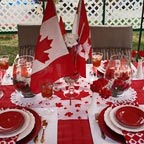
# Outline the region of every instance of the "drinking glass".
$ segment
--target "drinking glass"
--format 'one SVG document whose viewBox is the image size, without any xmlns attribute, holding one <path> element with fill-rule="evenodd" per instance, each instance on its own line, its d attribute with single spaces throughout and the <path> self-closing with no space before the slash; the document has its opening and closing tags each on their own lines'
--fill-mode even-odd
<svg viewBox="0 0 144 144">
<path fill-rule="evenodd" d="M 35 95 L 31 92 L 30 85 L 31 76 L 32 68 L 33 60 L 34 60 L 33 56 L 28 55 L 24 55 L 19 57 L 14 61 L 13 72 L 13 83 L 15 87 L 15 89 L 19 92 L 20 92 L 23 97 L 28 98 L 32 97 Z"/>
<path fill-rule="evenodd" d="M 45 82 L 47 83 L 43 83 L 41 86 L 41 90 L 42 96 L 46 98 L 51 99 L 51 98 L 53 94 L 53 84 L 49 82 Z"/>
<path fill-rule="evenodd" d="M 68 86 L 68 92 L 65 93 L 65 97 L 69 98 L 71 100 L 75 98 L 79 95 L 75 90 L 75 88 L 74 84 L 78 81 L 79 77 L 79 73 L 77 72 L 74 73 L 74 74 L 70 76 L 64 77 L 64 79 Z M 71 101 L 70 102 L 71 104 Z"/>
<path fill-rule="evenodd" d="M 0 84 L 1 86 L 3 76 L 7 69 L 8 69 L 9 65 L 9 56 L 7 55 L 0 55 Z M 4 91 L 2 90 L 0 90 L 0 98 L 4 95 Z"/>
<path fill-rule="evenodd" d="M 93 65 L 92 69 L 94 74 L 96 78 L 98 78 L 97 73 L 97 69 L 101 64 L 101 62 L 103 55 L 101 52 L 93 52 L 92 55 L 92 65 Z"/>
</svg>

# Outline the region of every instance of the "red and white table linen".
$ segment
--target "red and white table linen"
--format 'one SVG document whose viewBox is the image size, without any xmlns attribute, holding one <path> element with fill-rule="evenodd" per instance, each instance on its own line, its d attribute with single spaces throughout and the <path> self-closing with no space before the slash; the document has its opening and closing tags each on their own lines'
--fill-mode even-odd
<svg viewBox="0 0 144 144">
<path fill-rule="evenodd" d="M 95 113 L 101 109 L 105 106 L 106 106 L 104 103 L 96 108 L 92 108 L 91 106 L 91 102 L 92 94 L 90 90 L 89 89 L 89 84 L 91 81 L 89 73 L 87 73 L 88 78 L 86 79 L 81 78 L 79 82 L 80 86 L 79 89 L 81 92 L 80 94 L 82 95 L 80 100 L 72 100 L 72 104 L 70 106 L 69 104 L 69 100 L 68 100 L 61 98 L 62 94 L 58 91 L 57 90 L 51 101 L 48 101 L 42 98 L 40 94 L 31 104 L 27 105 L 27 104 L 26 100 L 25 103 L 22 98 L 18 95 L 15 96 L 19 97 L 18 99 L 14 99 L 14 96 L 12 96 L 15 93 L 14 88 L 12 85 L 8 86 L 2 86 L 2 87 L 6 92 L 5 96 L 1 98 L 0 104 L 3 106 L 7 105 L 12 106 L 19 105 L 20 103 L 20 106 L 27 106 L 32 108 L 39 107 L 47 107 L 56 106 L 58 110 L 58 118 L 62 120 L 68 120 L 74 119 L 72 120 L 78 119 L 76 120 L 84 119 L 90 118 L 90 115 L 88 115 L 88 109 L 92 109 Z M 143 92 L 142 88 L 144 84 L 144 80 L 137 80 L 132 82 L 132 88 L 137 92 L 136 96 L 137 96 L 135 100 L 139 103 L 142 104 L 144 104 Z M 98 140 L 99 139 L 98 136 L 100 136 L 100 133 L 97 133 L 92 137 L 94 137 Z M 95 130 L 98 132 L 98 127 L 94 127 L 93 129 L 97 129 Z M 95 106 L 97 106 L 95 101 L 93 101 Z M 97 124 L 93 122 L 93 123 L 90 122 L 91 125 L 95 124 Z M 16 102 L 16 100 L 21 100 L 18 102 Z M 93 133 L 92 131 L 92 127 L 91 130 L 92 134 Z M 107 138 L 108 139 L 111 141 L 111 139 Z M 6 81 L 5 84 L 7 84 Z M 58 132 L 60 131 L 59 129 Z"/>
</svg>

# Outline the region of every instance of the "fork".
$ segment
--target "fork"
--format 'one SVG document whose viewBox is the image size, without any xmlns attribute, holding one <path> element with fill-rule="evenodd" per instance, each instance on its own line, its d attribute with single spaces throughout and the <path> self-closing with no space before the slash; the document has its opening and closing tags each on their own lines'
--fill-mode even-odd
<svg viewBox="0 0 144 144">
<path fill-rule="evenodd" d="M 44 143 L 45 139 L 44 136 L 45 130 L 48 124 L 49 123 L 45 120 L 43 120 L 42 123 L 42 130 L 43 128 L 41 139 L 41 143 Z"/>
<path fill-rule="evenodd" d="M 100 126 L 99 127 L 101 132 L 101 136 L 104 140 L 106 137 L 103 131 Z M 96 113 L 95 115 L 95 119 L 98 124 L 99 126 L 98 120 L 99 113 Z"/>
</svg>

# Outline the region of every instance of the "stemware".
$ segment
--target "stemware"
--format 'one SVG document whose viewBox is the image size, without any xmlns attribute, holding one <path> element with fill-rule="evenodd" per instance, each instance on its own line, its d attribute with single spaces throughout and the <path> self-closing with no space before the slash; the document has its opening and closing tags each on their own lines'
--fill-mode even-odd
<svg viewBox="0 0 144 144">
<path fill-rule="evenodd" d="M 65 82 L 68 84 L 68 92 L 65 93 L 65 97 L 69 98 L 70 100 L 75 98 L 79 95 L 78 94 L 75 90 L 75 88 L 74 84 L 78 81 L 79 77 L 79 73 L 77 72 L 74 73 L 74 74 L 70 76 L 64 77 Z"/>
<path fill-rule="evenodd" d="M 103 55 L 101 52 L 93 52 L 92 55 L 92 65 L 93 65 L 92 69 L 96 79 L 98 78 L 97 73 L 97 69 L 101 64 L 101 62 Z"/>
<path fill-rule="evenodd" d="M 9 56 L 7 55 L 0 55 L 0 84 L 1 86 L 3 76 L 7 69 L 8 69 L 9 65 Z M 4 95 L 4 91 L 2 90 L 0 90 L 0 98 Z"/>
<path fill-rule="evenodd" d="M 13 83 L 15 87 L 15 89 L 19 92 L 20 92 L 23 97 L 28 98 L 32 97 L 35 95 L 31 92 L 30 85 L 31 76 L 32 68 L 33 60 L 34 60 L 33 56 L 28 55 L 24 55 L 22 56 L 21 56 L 15 59 L 13 69 Z"/>
</svg>

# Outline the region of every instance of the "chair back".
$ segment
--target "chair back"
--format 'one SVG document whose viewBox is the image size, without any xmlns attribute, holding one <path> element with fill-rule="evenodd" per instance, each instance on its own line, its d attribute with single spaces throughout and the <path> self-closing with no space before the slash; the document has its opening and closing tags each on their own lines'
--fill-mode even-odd
<svg viewBox="0 0 144 144">
<path fill-rule="evenodd" d="M 92 47 L 93 51 L 101 51 L 103 54 L 103 59 L 109 59 L 110 57 L 111 56 L 115 54 L 120 54 L 127 55 L 131 57 L 132 39 L 132 26 L 112 26 L 102 25 L 100 26 L 92 26 L 90 27 L 91 31 Z"/>
<path fill-rule="evenodd" d="M 18 39 L 19 51 L 19 55 L 30 55 L 34 56 L 34 53 L 37 42 L 37 40 L 40 30 L 40 25 L 22 25 L 18 24 Z"/>
</svg>

